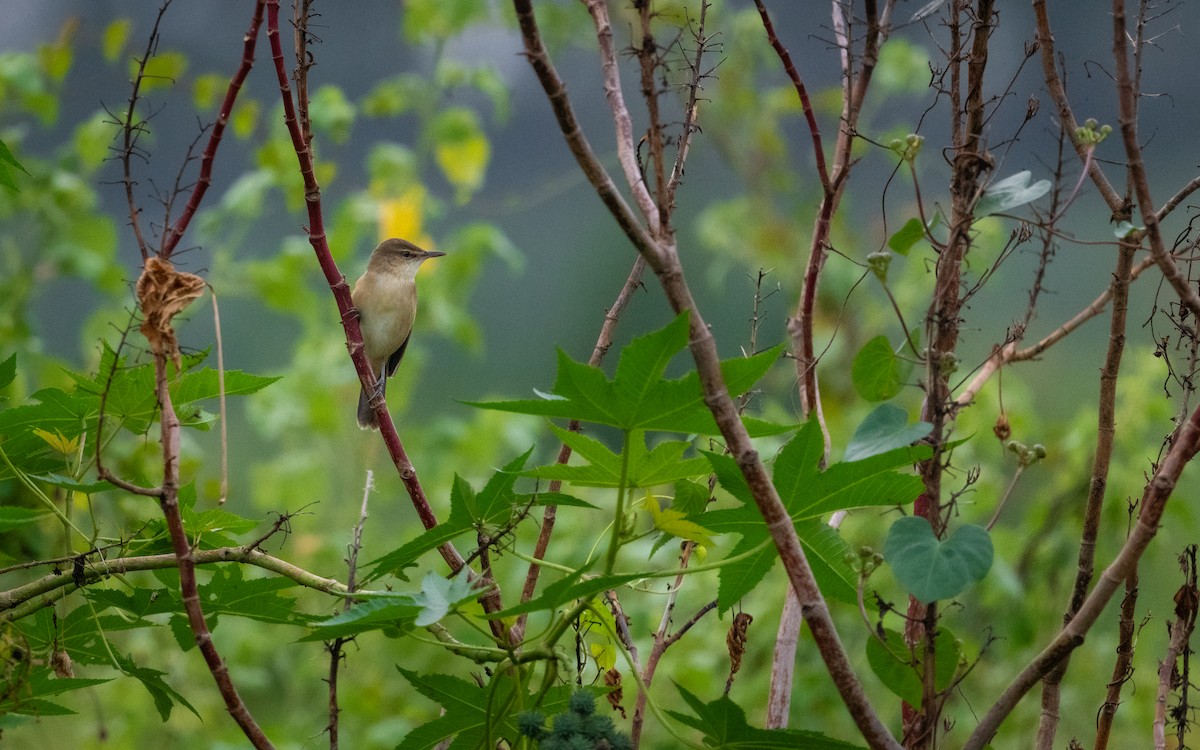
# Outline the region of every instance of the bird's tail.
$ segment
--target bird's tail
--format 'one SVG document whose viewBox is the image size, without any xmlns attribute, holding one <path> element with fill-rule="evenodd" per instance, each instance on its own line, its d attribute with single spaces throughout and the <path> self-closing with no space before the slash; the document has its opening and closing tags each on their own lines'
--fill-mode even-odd
<svg viewBox="0 0 1200 750">
<path fill-rule="evenodd" d="M 377 416 L 370 404 L 371 396 L 366 390 L 360 390 L 360 395 L 357 410 L 357 421 L 360 428 L 366 430 L 379 430 L 379 424 Z M 385 393 L 386 380 L 380 382 L 379 392 L 381 396 Z"/>
</svg>

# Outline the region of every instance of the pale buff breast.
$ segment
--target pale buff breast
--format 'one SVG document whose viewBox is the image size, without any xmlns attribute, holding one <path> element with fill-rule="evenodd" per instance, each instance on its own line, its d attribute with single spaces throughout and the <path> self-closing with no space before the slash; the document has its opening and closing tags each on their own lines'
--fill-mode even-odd
<svg viewBox="0 0 1200 750">
<path fill-rule="evenodd" d="M 395 273 L 369 273 L 359 279 L 352 295 L 355 305 L 360 309 L 364 350 L 374 369 L 378 372 L 385 360 L 402 345 L 411 332 L 416 315 L 417 301 L 414 280 Z"/>
</svg>

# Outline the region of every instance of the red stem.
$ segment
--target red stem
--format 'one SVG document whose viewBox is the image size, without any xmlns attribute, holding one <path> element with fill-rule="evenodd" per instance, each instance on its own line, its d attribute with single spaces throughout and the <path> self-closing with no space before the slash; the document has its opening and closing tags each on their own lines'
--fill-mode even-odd
<svg viewBox="0 0 1200 750">
<path fill-rule="evenodd" d="M 163 236 L 159 256 L 165 259 L 169 258 L 194 216 L 211 182 L 212 168 L 216 153 L 239 92 L 253 65 L 257 38 L 263 17 L 264 0 L 256 0 L 255 8 L 249 29 L 244 37 L 243 57 L 239 68 L 231 79 L 202 157 L 199 178 L 181 215 Z"/>
</svg>

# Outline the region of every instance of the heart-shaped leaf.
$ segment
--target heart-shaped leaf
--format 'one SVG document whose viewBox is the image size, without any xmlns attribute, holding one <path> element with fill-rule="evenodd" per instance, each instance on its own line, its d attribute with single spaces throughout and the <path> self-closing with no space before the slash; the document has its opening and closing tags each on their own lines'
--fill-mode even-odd
<svg viewBox="0 0 1200 750">
<path fill-rule="evenodd" d="M 909 423 L 907 412 L 902 408 L 889 404 L 882 404 L 870 413 L 856 429 L 846 449 L 843 461 L 850 462 L 857 461 L 910 444 L 928 435 L 933 426 L 925 422 Z"/>
<path fill-rule="evenodd" d="M 852 364 L 851 378 L 855 389 L 866 401 L 886 401 L 897 394 L 912 368 L 912 363 L 897 357 L 886 336 L 880 335 L 869 340 L 857 353 Z"/>
<path fill-rule="evenodd" d="M 952 598 L 986 575 L 992 564 L 994 552 L 991 539 L 982 527 L 968 524 L 960 527 L 944 540 L 937 539 L 927 521 L 922 517 L 909 516 L 897 520 L 892 526 L 884 545 L 884 557 L 902 586 L 917 599 L 925 603 Z"/>
</svg>

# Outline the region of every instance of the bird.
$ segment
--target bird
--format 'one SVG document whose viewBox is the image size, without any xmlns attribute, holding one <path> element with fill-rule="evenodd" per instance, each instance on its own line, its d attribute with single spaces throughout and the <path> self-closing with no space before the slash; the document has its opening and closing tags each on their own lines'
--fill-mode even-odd
<svg viewBox="0 0 1200 750">
<path fill-rule="evenodd" d="M 395 372 L 407 348 L 417 311 L 416 272 L 425 260 L 446 255 L 439 251 L 427 251 L 404 239 L 390 238 L 380 243 L 372 253 L 365 272 L 357 281 L 352 292 L 352 301 L 358 312 L 364 352 L 375 380 L 373 392 L 361 389 L 357 410 L 357 422 L 361 429 L 379 430 L 378 418 L 370 404 L 373 395 L 385 395 L 387 378 Z"/>
</svg>

